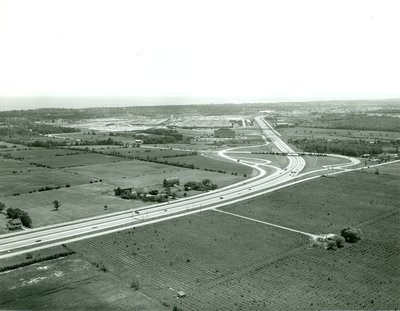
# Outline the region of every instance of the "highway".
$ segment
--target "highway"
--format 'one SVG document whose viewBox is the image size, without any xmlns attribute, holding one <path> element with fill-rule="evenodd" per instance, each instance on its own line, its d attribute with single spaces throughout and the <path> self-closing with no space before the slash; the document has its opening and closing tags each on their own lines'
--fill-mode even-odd
<svg viewBox="0 0 400 311">
<path fill-rule="evenodd" d="M 0 258 L 10 257 L 16 255 L 65 243 L 102 235 L 121 230 L 141 226 L 182 216 L 239 202 L 280 188 L 284 185 L 299 177 L 298 175 L 305 166 L 305 160 L 280 139 L 277 132 L 262 117 L 257 117 L 256 120 L 266 138 L 272 142 L 282 153 L 286 153 L 290 163 L 283 169 L 272 167 L 275 171 L 269 176 L 264 168 L 269 165 L 259 159 L 240 159 L 241 164 L 254 168 L 258 171 L 258 175 L 244 181 L 219 189 L 204 193 L 191 197 L 154 205 L 142 208 L 88 218 L 70 222 L 5 234 L 0 236 Z M 225 149 L 227 150 L 218 151 L 217 156 L 226 161 L 238 162 L 237 159 L 230 156 L 228 152 L 238 148 Z"/>
</svg>

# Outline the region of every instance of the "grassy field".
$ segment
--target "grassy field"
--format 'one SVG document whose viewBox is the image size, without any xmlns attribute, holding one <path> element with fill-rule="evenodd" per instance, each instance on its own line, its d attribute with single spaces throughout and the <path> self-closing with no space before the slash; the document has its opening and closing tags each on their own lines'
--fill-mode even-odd
<svg viewBox="0 0 400 311">
<path fill-rule="evenodd" d="M 160 159 L 178 156 L 182 156 L 191 155 L 192 153 L 193 152 L 178 150 L 173 150 L 161 148 L 144 148 L 146 147 L 139 148 L 135 148 L 129 147 L 131 148 L 116 148 L 106 152 L 117 152 L 125 156 L 132 156 L 136 157 L 136 156 L 141 158 Z"/>
<path fill-rule="evenodd" d="M 80 258 L 80 256 L 73 255 L 66 258 L 38 263 L 16 270 L 0 273 L 0 308 L 10 310 L 130 310 L 157 310 L 169 310 L 154 299 L 147 296 L 140 291 L 133 290 L 128 282 L 122 282 L 114 275 L 106 272 L 102 272 L 91 263 Z"/>
<path fill-rule="evenodd" d="M 112 212 L 122 211 L 131 208 L 139 207 L 144 205 L 143 201 L 135 200 L 124 200 L 115 196 L 113 190 L 113 186 L 108 183 L 96 183 L 83 185 L 49 191 L 38 192 L 30 194 L 22 194 L 18 196 L 12 196 L 0 198 L 9 207 L 24 209 L 31 216 L 34 227 L 70 221 L 92 216 L 102 215 Z M 57 200 L 62 204 L 59 210 L 55 212 L 52 201 Z M 107 205 L 107 210 L 104 209 L 104 205 Z M 3 225 L 5 225 L 5 218 Z"/>
<path fill-rule="evenodd" d="M 14 150 L 10 152 L 6 152 L 9 154 L 14 158 L 22 158 L 26 159 L 37 158 L 45 158 L 66 155 L 83 153 L 81 151 L 73 150 L 66 148 L 64 149 L 60 148 L 54 149 L 36 148 L 30 147 L 32 148 L 26 148 Z"/>
<path fill-rule="evenodd" d="M 194 167 L 202 169 L 214 170 L 219 171 L 223 171 L 227 173 L 227 174 L 236 173 L 243 176 L 245 174 L 249 177 L 252 173 L 253 169 L 243 165 L 237 164 L 233 162 L 214 160 L 214 161 L 208 157 L 200 155 L 194 156 L 176 157 L 165 159 L 170 163 L 183 163 L 189 165 L 194 165 Z"/>
<path fill-rule="evenodd" d="M 91 179 L 89 177 L 73 174 L 66 172 L 45 168 L 32 166 L 25 162 L 9 159 L 0 159 L 0 197 L 15 194 L 27 193 L 30 191 L 37 191 L 41 188 L 46 186 L 57 187 L 57 186 L 64 187 L 68 184 L 72 186 L 89 183 Z"/>
<path fill-rule="evenodd" d="M 400 176 L 400 163 L 396 163 L 398 164 L 384 165 L 386 166 L 380 166 L 376 168 L 370 168 L 365 170 L 365 172 L 376 174 L 378 171 L 379 173 L 379 174 L 396 176 Z"/>
<path fill-rule="evenodd" d="M 239 157 L 261 159 L 271 161 L 270 165 L 276 166 L 283 169 L 284 168 L 289 164 L 289 160 L 286 156 L 269 154 L 251 154 L 241 153 L 243 154 L 237 153 L 230 153 L 226 154 L 235 158 Z"/>
<path fill-rule="evenodd" d="M 110 184 L 114 186 L 127 187 L 133 187 L 137 188 L 154 185 L 158 185 L 162 184 L 163 179 L 169 177 L 179 177 L 181 185 L 189 181 L 199 181 L 208 178 L 221 187 L 243 180 L 244 176 L 240 175 L 224 174 L 213 172 L 183 168 L 155 163 L 132 160 L 123 162 L 107 164 L 107 166 L 101 165 L 89 165 L 77 168 L 69 168 L 64 171 L 78 173 L 93 178 L 102 179 Z"/>
<path fill-rule="evenodd" d="M 306 164 L 305 168 L 302 171 L 302 173 L 317 170 L 323 168 L 323 166 L 329 165 L 342 164 L 350 163 L 350 161 L 342 158 L 336 157 L 332 157 L 328 156 L 324 157 L 314 156 L 303 156 L 304 161 L 305 160 Z"/>
<path fill-rule="evenodd" d="M 112 212 L 120 211 L 145 205 L 141 200 L 123 200 L 115 196 L 113 191 L 114 187 L 127 187 L 144 188 L 149 187 L 162 188 L 163 179 L 169 177 L 178 177 L 182 185 L 189 181 L 200 181 L 209 177 L 220 188 L 245 179 L 242 175 L 223 174 L 209 171 L 186 169 L 179 167 L 135 160 L 112 163 L 102 163 L 107 156 L 88 153 L 81 156 L 88 156 L 88 161 L 100 161 L 100 163 L 62 169 L 52 169 L 33 166 L 25 162 L 8 159 L 0 159 L 0 201 L 4 202 L 8 207 L 19 208 L 28 212 L 32 219 L 34 227 L 75 220 L 86 217 L 101 215 Z M 0 219 L 0 233 L 7 232 L 6 225 L 7 220 L 3 215 Z M 61 204 L 60 211 L 53 211 L 53 200 L 58 200 Z M 37 191 L 44 186 L 61 188 L 49 191 Z M 191 191 L 186 194 L 190 196 L 199 193 L 195 191 Z M 58 160 L 69 156 L 52 157 Z M 178 197 L 183 196 L 183 191 L 178 193 Z M 38 158 L 39 160 L 52 159 L 48 158 Z M 67 183 L 71 187 L 66 187 Z M 107 209 L 103 208 L 107 204 Z"/>
<path fill-rule="evenodd" d="M 81 166 L 93 164 L 103 164 L 119 162 L 126 159 L 122 158 L 109 155 L 105 155 L 93 153 L 80 153 L 82 154 L 67 155 L 54 157 L 29 159 L 28 162 L 42 165 L 46 165 L 55 168 L 60 168 Z"/>
<path fill-rule="evenodd" d="M 97 164 L 87 165 L 79 167 L 72 167 L 64 169 L 62 171 L 75 173 L 94 178 L 101 178 L 108 181 L 124 178 L 140 177 L 145 175 L 169 173 L 184 169 L 182 168 L 156 163 L 139 161 L 135 160 L 129 161 L 123 161 L 115 163 L 108 163 L 107 165 L 101 164 Z"/>
</svg>

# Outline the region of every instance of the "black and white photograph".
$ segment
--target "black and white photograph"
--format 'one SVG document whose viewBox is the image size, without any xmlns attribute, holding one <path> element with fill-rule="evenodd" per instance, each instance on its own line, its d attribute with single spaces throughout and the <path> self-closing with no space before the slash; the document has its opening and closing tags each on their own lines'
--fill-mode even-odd
<svg viewBox="0 0 400 311">
<path fill-rule="evenodd" d="M 396 0 L 12 0 L 0 0 L 0 311 L 56 311 L 60 310 L 127 311 L 400 311 L 400 2 Z"/>
</svg>

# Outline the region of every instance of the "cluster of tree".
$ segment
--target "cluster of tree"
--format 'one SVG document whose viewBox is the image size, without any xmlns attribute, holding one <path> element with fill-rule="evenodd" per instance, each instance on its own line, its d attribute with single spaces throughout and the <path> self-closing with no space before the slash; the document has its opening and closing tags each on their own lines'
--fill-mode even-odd
<svg viewBox="0 0 400 311">
<path fill-rule="evenodd" d="M 300 139 L 289 139 L 288 142 L 293 144 L 297 147 L 307 152 L 320 153 L 324 154 L 329 153 L 339 154 L 349 156 L 360 156 L 364 154 L 379 154 L 383 152 L 382 146 L 379 144 L 372 144 L 368 141 L 362 140 L 332 140 L 328 141 L 327 139 L 315 139 L 304 138 Z"/>
<path fill-rule="evenodd" d="M 60 258 L 69 256 L 70 255 L 75 254 L 75 251 L 70 250 L 66 250 L 68 251 L 58 253 L 43 257 L 32 258 L 32 254 L 27 253 L 26 260 L 25 261 L 7 266 L 0 267 L 0 272 L 2 272 L 16 269 L 22 267 L 30 265 L 36 263 Z"/>
<path fill-rule="evenodd" d="M 15 219 L 19 218 L 21 221 L 22 225 L 26 227 L 31 228 L 32 224 L 32 221 L 28 213 L 18 208 L 13 208 L 9 207 L 6 211 L 7 217 L 11 219 Z"/>
<path fill-rule="evenodd" d="M 177 196 L 176 192 L 171 192 L 170 189 L 166 189 L 163 193 L 159 193 L 159 191 L 157 190 L 152 190 L 148 192 L 146 192 L 139 190 L 135 192 L 125 192 L 119 187 L 118 187 L 114 189 L 114 192 L 117 197 L 118 196 L 123 199 L 130 200 L 141 200 L 144 202 L 157 202 L 161 203 L 163 202 L 167 202 L 169 198 L 175 199 Z"/>
<path fill-rule="evenodd" d="M 340 235 L 335 235 L 327 239 L 327 242 L 326 249 L 331 250 L 335 250 L 339 248 L 343 248 L 345 246 L 345 242 L 350 243 L 355 243 L 362 239 L 362 232 L 360 229 L 352 227 L 347 227 L 343 229 L 342 229 L 340 233 Z"/>
<path fill-rule="evenodd" d="M 19 143 L 23 144 L 30 147 L 37 147 L 50 148 L 54 148 L 62 146 L 67 146 L 68 142 L 64 140 L 54 140 L 49 139 L 45 140 L 36 140 L 32 142 L 24 142 L 20 141 Z"/>
<path fill-rule="evenodd" d="M 184 184 L 184 189 L 185 191 L 192 190 L 203 191 L 214 190 L 218 188 L 218 185 L 213 183 L 212 183 L 210 179 L 205 179 L 201 182 L 190 181 Z"/>
<path fill-rule="evenodd" d="M 332 237 L 327 239 L 327 247 L 325 247 L 329 250 L 337 250 L 335 249 L 340 248 L 344 247 L 345 243 L 345 238 L 341 236 L 337 235 L 336 235 Z"/>
<path fill-rule="evenodd" d="M 317 118 L 312 120 L 312 124 L 309 120 L 303 122 L 300 126 L 314 127 L 336 129 L 361 130 L 386 131 L 400 131 L 400 126 L 397 118 L 392 116 L 370 116 L 362 114 L 354 113 L 350 113 L 348 114 L 326 114 Z"/>
<path fill-rule="evenodd" d="M 347 227 L 341 230 L 341 235 L 345 240 L 346 242 L 351 243 L 355 243 L 362 239 L 362 233 L 361 229 L 352 227 Z"/>
<path fill-rule="evenodd" d="M 26 139 L 3 138 L 3 140 L 10 143 L 17 144 L 25 145 L 29 147 L 55 148 L 65 146 L 69 146 L 92 145 L 115 145 L 122 146 L 125 144 L 121 141 L 113 140 L 112 138 L 102 139 L 91 140 L 75 141 L 70 140 L 50 139 L 38 139 L 33 141 Z"/>
<path fill-rule="evenodd" d="M 86 140 L 81 141 L 80 144 L 81 145 L 116 145 L 123 146 L 124 144 L 123 142 L 115 140 L 110 137 L 109 137 L 106 139 Z"/>
<path fill-rule="evenodd" d="M 0 136 L 23 136 L 42 135 L 54 133 L 65 133 L 78 132 L 79 129 L 69 127 L 57 126 L 53 125 L 36 123 L 23 119 L 21 120 L 7 120 L 6 126 L 0 127 Z"/>
</svg>

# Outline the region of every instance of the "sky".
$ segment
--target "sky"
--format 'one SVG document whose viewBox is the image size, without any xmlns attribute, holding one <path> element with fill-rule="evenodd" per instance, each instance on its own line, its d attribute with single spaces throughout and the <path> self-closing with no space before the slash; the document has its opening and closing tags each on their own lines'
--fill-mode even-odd
<svg viewBox="0 0 400 311">
<path fill-rule="evenodd" d="M 0 0 L 0 97 L 125 96 L 167 96 L 250 99 L 255 98 L 325 99 L 346 98 L 400 98 L 400 47 L 399 33 L 400 27 L 400 1 L 378 0 L 280 0 L 273 1 L 237 0 L 139 0 Z"/>
</svg>

